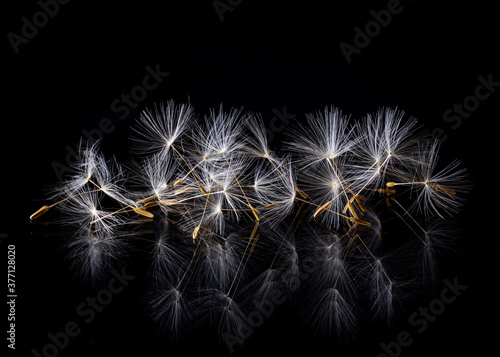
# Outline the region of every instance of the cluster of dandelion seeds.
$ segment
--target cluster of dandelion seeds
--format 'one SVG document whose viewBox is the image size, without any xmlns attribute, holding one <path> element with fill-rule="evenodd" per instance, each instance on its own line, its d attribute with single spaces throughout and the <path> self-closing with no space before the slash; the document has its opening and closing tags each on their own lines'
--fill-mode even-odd
<svg viewBox="0 0 500 357">
<path fill-rule="evenodd" d="M 302 319 L 321 334 L 343 338 L 356 332 L 359 318 L 366 316 L 388 323 L 397 310 L 401 297 L 421 289 L 437 278 L 439 256 L 453 237 L 449 221 L 458 213 L 468 187 L 465 170 L 458 160 L 444 166 L 438 160 L 439 145 L 417 127 L 417 121 L 398 109 L 383 108 L 356 121 L 333 106 L 307 115 L 304 124 L 290 128 L 281 151 L 272 151 L 268 145 L 264 121 L 260 115 L 237 109 L 226 110 L 221 106 L 200 118 L 190 104 L 179 104 L 169 101 L 143 112 L 133 127 L 132 144 L 134 158 L 124 166 L 100 153 L 96 143 L 79 144 L 79 160 L 73 165 L 73 173 L 50 196 L 51 203 L 34 212 L 30 220 L 36 221 L 53 208 L 61 226 L 75 228 L 67 239 L 70 260 L 80 274 L 90 281 L 99 279 L 115 264 L 122 263 L 130 250 L 139 247 L 146 254 L 149 264 L 148 277 L 152 286 L 143 298 L 154 319 L 166 334 L 174 338 L 187 327 L 212 327 L 222 338 L 243 343 L 254 326 L 248 316 L 279 293 L 289 302 L 281 305 L 300 307 Z M 406 266 L 396 259 L 404 251 Z"/>
</svg>

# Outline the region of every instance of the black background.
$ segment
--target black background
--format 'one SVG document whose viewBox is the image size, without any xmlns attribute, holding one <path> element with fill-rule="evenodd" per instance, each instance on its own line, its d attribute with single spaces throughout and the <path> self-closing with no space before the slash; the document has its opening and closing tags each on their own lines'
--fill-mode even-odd
<svg viewBox="0 0 500 357">
<path fill-rule="evenodd" d="M 399 107 L 420 120 L 428 130 L 441 126 L 449 136 L 442 147 L 444 159 L 461 158 L 475 185 L 459 218 L 464 227 L 463 254 L 445 268 L 445 276 L 469 287 L 423 334 L 413 334 L 414 344 L 403 349 L 401 356 L 487 354 L 498 336 L 498 259 L 496 153 L 499 93 L 494 93 L 454 131 L 442 118 L 445 111 L 474 93 L 480 75 L 500 81 L 498 46 L 498 13 L 492 5 L 451 2 L 402 1 L 403 10 L 348 64 L 338 45 L 343 41 L 353 44 L 354 26 L 362 27 L 372 19 L 369 11 L 387 8 L 387 1 L 357 2 L 329 2 L 243 1 L 220 20 L 211 1 L 175 1 L 163 2 L 113 2 L 72 1 L 60 7 L 58 14 L 15 54 L 6 34 L 10 32 L 21 33 L 23 15 L 29 18 L 40 9 L 35 1 L 20 1 L 2 5 L 3 56 L 2 181 L 3 197 L 0 232 L 9 235 L 1 241 L 5 270 L 8 244 L 16 244 L 17 282 L 16 354 L 27 356 L 32 347 L 39 350 L 48 342 L 47 333 L 61 331 L 69 320 L 77 319 L 75 307 L 96 292 L 74 283 L 55 235 L 42 235 L 39 228 L 29 224 L 28 216 L 44 204 L 44 188 L 57 180 L 51 165 L 55 160 L 65 165 L 66 146 L 77 144 L 83 131 L 97 128 L 102 118 L 110 118 L 117 128 L 103 138 L 103 152 L 127 159 L 131 125 L 142 108 L 170 99 L 180 102 L 190 101 L 201 115 L 222 103 L 261 113 L 267 122 L 284 106 L 301 121 L 306 113 L 334 105 L 358 118 L 383 106 Z M 143 317 L 136 298 L 143 288 L 139 278 L 75 337 L 59 356 L 120 355 L 132 352 L 147 356 L 226 352 L 213 338 L 194 334 L 174 345 L 154 335 L 154 326 Z M 297 321 L 295 316 L 284 312 L 273 315 L 245 344 L 247 355 L 284 354 L 300 350 L 327 355 L 352 355 L 375 356 L 382 352 L 379 343 L 393 341 L 401 330 L 409 329 L 406 313 L 392 331 L 370 327 L 348 346 L 322 342 L 312 337 Z M 170 75 L 122 121 L 109 107 L 113 101 L 143 81 L 146 66 L 157 66 Z M 425 307 L 429 299 L 416 304 Z"/>
</svg>

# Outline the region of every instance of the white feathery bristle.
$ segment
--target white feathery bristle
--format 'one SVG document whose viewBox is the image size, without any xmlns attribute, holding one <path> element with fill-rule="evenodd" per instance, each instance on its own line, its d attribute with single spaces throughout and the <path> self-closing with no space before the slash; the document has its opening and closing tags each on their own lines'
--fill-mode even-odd
<svg viewBox="0 0 500 357">
<path fill-rule="evenodd" d="M 207 242 L 202 248 L 199 260 L 200 277 L 204 282 L 204 286 L 224 291 L 228 290 L 238 270 L 240 260 L 240 256 L 230 242 Z"/>
<path fill-rule="evenodd" d="M 416 253 L 415 272 L 421 278 L 423 287 L 432 287 L 438 283 L 440 270 L 439 264 L 442 257 L 448 257 L 453 256 L 456 251 L 456 245 L 460 233 L 457 228 L 458 224 L 452 220 L 443 220 L 439 218 L 435 218 L 425 225 L 424 231 L 421 235 L 419 240 L 414 240 L 412 247 L 413 251 Z"/>
<path fill-rule="evenodd" d="M 122 262 L 126 252 L 127 245 L 115 236 L 102 231 L 98 232 L 82 230 L 67 238 L 65 246 L 68 252 L 68 257 L 71 267 L 84 282 L 92 285 L 96 285 L 102 282 L 103 280 L 117 264 Z"/>
<path fill-rule="evenodd" d="M 229 157 L 234 152 L 242 148 L 244 144 L 240 136 L 244 128 L 246 117 L 242 115 L 242 109 L 236 109 L 232 108 L 226 113 L 221 105 L 218 112 L 211 110 L 209 115 L 204 117 L 204 126 L 197 127 L 194 133 L 195 137 L 195 142 L 198 142 L 204 148 L 203 152 L 205 157 L 213 158 L 218 161 L 224 161 L 224 156 Z"/>
<path fill-rule="evenodd" d="M 280 270 L 277 268 L 269 268 L 261 273 L 244 287 L 240 293 L 242 297 L 250 301 L 251 308 L 252 310 L 264 303 L 268 303 L 284 292 L 285 287 L 282 279 Z"/>
<path fill-rule="evenodd" d="M 177 340 L 183 330 L 187 328 L 188 322 L 192 321 L 193 308 L 185 297 L 184 292 L 174 287 L 168 288 L 160 289 L 148 295 L 147 307 L 153 319 L 157 324 L 161 332 L 167 332 L 164 334 L 172 340 Z"/>
<path fill-rule="evenodd" d="M 323 112 L 312 113 L 307 115 L 307 120 L 308 126 L 300 126 L 296 129 L 290 130 L 291 139 L 288 143 L 289 149 L 298 154 L 302 169 L 306 169 L 311 165 L 323 160 L 335 159 L 349 152 L 356 146 L 358 139 L 353 134 L 353 128 L 349 126 L 349 117 L 342 114 L 339 109 L 332 107 L 330 108 L 326 107 Z"/>
<path fill-rule="evenodd" d="M 54 199 L 67 195 L 71 195 L 88 185 L 90 179 L 94 177 L 98 165 L 99 157 L 103 155 L 98 152 L 98 142 L 84 144 L 81 140 L 77 149 L 77 157 L 74 163 L 70 164 L 70 169 L 72 169 L 71 175 L 54 190 L 51 198 Z"/>
<path fill-rule="evenodd" d="M 387 176 L 386 170 L 389 168 L 392 172 L 394 167 L 412 165 L 414 164 L 413 156 L 416 144 L 422 135 L 415 132 L 417 121 L 412 117 L 405 119 L 405 112 L 397 109 L 381 108 L 374 114 L 368 114 L 358 123 L 356 132 L 360 140 L 359 145 L 355 149 L 356 160 L 354 161 L 353 168 L 356 178 L 356 185 L 365 187 L 379 187 Z"/>
<path fill-rule="evenodd" d="M 296 176 L 297 174 L 292 167 L 291 157 L 283 157 L 277 169 L 283 174 L 278 174 L 274 171 L 278 178 L 279 183 L 274 188 L 273 198 L 274 195 L 274 203 L 278 205 L 278 207 L 275 211 L 278 216 L 282 219 L 291 214 L 297 203 L 296 198 L 298 194 L 296 189 L 298 181 Z"/>
<path fill-rule="evenodd" d="M 294 292 L 298 290 L 300 286 L 301 281 L 300 277 L 299 264 L 300 263 L 295 242 L 291 238 L 283 243 L 281 249 L 278 254 L 279 254 L 279 264 L 281 279 L 285 290 Z"/>
<path fill-rule="evenodd" d="M 274 158 L 269 148 L 267 135 L 266 128 L 261 115 L 256 114 L 252 115 L 248 115 L 246 121 L 246 127 L 250 133 L 246 137 L 246 142 L 245 149 L 252 155 L 256 157 L 273 160 Z"/>
<path fill-rule="evenodd" d="M 369 278 L 371 300 L 372 304 L 372 312 L 376 318 L 381 318 L 383 321 L 390 322 L 394 316 L 396 299 L 395 288 L 395 281 L 390 277 L 388 272 L 381 259 L 376 258 L 370 267 L 370 273 Z"/>
<path fill-rule="evenodd" d="M 330 338 L 334 335 L 338 338 L 342 340 L 348 339 L 356 333 L 357 327 L 357 315 L 355 307 L 349 301 L 349 297 L 345 297 L 341 291 L 335 287 L 330 287 L 317 292 L 313 295 L 309 297 L 310 300 L 304 311 L 306 321 L 317 333 Z"/>
<path fill-rule="evenodd" d="M 326 208 L 317 220 L 333 228 L 338 229 L 343 221 L 341 214 L 352 195 L 350 195 L 350 184 L 351 180 L 345 158 L 340 157 L 336 161 L 334 165 L 331 160 L 324 160 L 309 168 L 302 176 L 303 183 L 301 186 L 311 200 L 320 207 Z"/>
<path fill-rule="evenodd" d="M 468 186 L 466 179 L 466 170 L 462 168 L 459 160 L 455 160 L 440 171 L 436 172 L 438 160 L 438 152 L 439 144 L 435 140 L 431 145 L 419 145 L 419 149 L 417 153 L 418 165 L 415 170 L 413 181 L 411 185 L 412 193 L 416 196 L 410 209 L 416 209 L 419 213 L 423 213 L 428 218 L 433 215 L 443 218 L 457 213 L 462 204 L 461 197 L 456 195 L 467 192 Z"/>
<path fill-rule="evenodd" d="M 317 280 L 319 285 L 325 285 L 348 289 L 352 282 L 347 268 L 348 250 L 345 243 L 345 239 L 336 234 L 329 232 L 321 236 L 317 235 L 317 239 L 313 248 L 314 248 L 313 256 L 316 260 L 317 264 L 317 269 L 314 274 L 314 279 Z"/>
<path fill-rule="evenodd" d="M 140 164 L 137 174 L 140 178 L 139 182 L 137 184 L 146 189 L 146 191 L 141 193 L 146 197 L 153 195 L 160 196 L 167 191 L 168 187 L 174 183 L 178 178 L 178 164 L 172 159 L 173 154 L 165 155 L 154 154 L 149 157 Z"/>
<path fill-rule="evenodd" d="M 187 261 L 189 257 L 184 247 L 174 241 L 173 236 L 174 236 L 173 229 L 168 221 L 160 221 L 155 230 L 151 250 L 151 264 L 149 272 L 154 289 L 163 288 L 175 284 L 188 266 Z"/>
<path fill-rule="evenodd" d="M 176 105 L 172 100 L 164 104 L 156 105 L 154 111 L 147 109 L 142 112 L 138 121 L 137 126 L 133 128 L 137 135 L 132 138 L 135 145 L 135 149 L 138 153 L 145 154 L 156 153 L 161 155 L 166 154 L 170 151 L 172 144 L 176 143 L 189 128 L 189 127 L 195 119 L 195 115 L 193 107 L 189 104 L 184 104 Z"/>
<path fill-rule="evenodd" d="M 121 186 L 125 180 L 124 172 L 120 164 L 113 158 L 107 162 L 102 155 L 99 155 L 96 160 L 97 164 L 95 175 L 95 181 L 90 181 L 94 184 L 97 184 L 97 186 L 100 190 L 120 204 L 125 205 L 135 206 L 135 201 L 127 197 L 127 193 L 123 187 Z"/>
<path fill-rule="evenodd" d="M 63 223 L 77 227 L 79 231 L 92 231 L 98 234 L 104 233 L 109 234 L 116 233 L 116 228 L 125 222 L 124 217 L 117 214 L 112 214 L 113 211 L 104 210 L 101 206 L 101 202 L 104 196 L 102 192 L 86 191 L 74 192 L 74 196 L 57 207 L 63 214 L 60 220 Z"/>
<path fill-rule="evenodd" d="M 140 254 L 145 251 L 150 262 L 148 282 L 153 286 L 146 298 L 148 308 L 156 321 L 169 335 L 176 337 L 183 327 L 210 320 L 223 340 L 243 343 L 254 329 L 246 314 L 256 316 L 255 307 L 268 304 L 277 297 L 287 308 L 306 305 L 304 311 L 313 328 L 329 336 L 335 334 L 341 339 L 353 335 L 357 327 L 357 316 L 370 313 L 376 319 L 390 323 L 402 298 L 402 275 L 412 271 L 420 291 L 428 289 L 428 282 L 438 281 L 440 253 L 449 254 L 455 231 L 446 221 L 457 213 L 469 188 L 465 170 L 457 160 L 438 168 L 439 143 L 418 132 L 417 121 L 400 109 L 382 108 L 355 121 L 333 106 L 306 115 L 306 124 L 290 127 L 286 150 L 270 151 L 265 124 L 260 114 L 246 113 L 241 108 L 213 109 L 199 120 L 191 104 L 175 104 L 172 100 L 142 112 L 134 129 L 133 142 L 139 157 L 123 167 L 115 158 L 107 159 L 98 149 L 98 143 L 79 144 L 77 161 L 71 166 L 73 173 L 52 194 L 53 203 L 43 206 L 30 216 L 32 222 L 55 206 L 59 221 L 75 232 L 66 245 L 73 266 L 87 281 L 102 279 L 110 268 L 122 259 L 129 245 Z"/>
<path fill-rule="evenodd" d="M 238 341 L 243 341 L 249 333 L 250 324 L 247 317 L 242 310 L 237 302 L 233 298 L 222 291 L 215 289 L 206 289 L 200 298 L 200 308 L 199 312 L 202 314 L 202 320 L 209 318 L 212 326 L 213 326 L 220 337 L 226 339 L 234 339 Z"/>
</svg>

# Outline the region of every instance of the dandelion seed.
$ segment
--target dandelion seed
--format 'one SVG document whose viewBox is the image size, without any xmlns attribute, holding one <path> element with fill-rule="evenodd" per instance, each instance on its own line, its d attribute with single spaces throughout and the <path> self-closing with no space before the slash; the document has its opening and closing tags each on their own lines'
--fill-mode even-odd
<svg viewBox="0 0 500 357">
<path fill-rule="evenodd" d="M 73 232 L 65 245 L 74 270 L 88 281 L 95 282 L 125 257 L 127 248 L 146 255 L 150 262 L 147 281 L 153 286 L 144 297 L 148 310 L 166 333 L 175 338 L 184 329 L 208 321 L 225 340 L 244 341 L 253 330 L 247 315 L 258 304 L 264 304 L 278 296 L 298 304 L 283 304 L 282 308 L 305 306 L 304 315 L 315 331 L 342 339 L 355 334 L 359 316 L 368 314 L 389 324 L 400 302 L 405 272 L 412 271 L 422 282 L 413 285 L 425 290 L 438 278 L 440 253 L 449 252 L 454 231 L 445 222 L 459 211 L 469 187 L 465 171 L 458 160 L 438 167 L 439 145 L 418 132 L 417 121 L 398 109 L 382 108 L 357 121 L 333 106 L 306 115 L 306 124 L 288 128 L 286 151 L 270 149 L 261 115 L 233 108 L 213 110 L 199 120 L 192 106 L 169 101 L 142 112 L 133 130 L 134 158 L 124 166 L 114 158 L 106 159 L 95 143 L 78 145 L 78 157 L 69 176 L 51 193 L 50 202 L 30 215 L 33 222 L 53 208 L 57 221 Z"/>
<path fill-rule="evenodd" d="M 135 207 L 132 207 L 133 211 L 141 215 L 149 218 L 153 218 L 154 216 L 153 214 L 144 209 L 139 208 Z"/>
<path fill-rule="evenodd" d="M 168 288 L 160 289 L 149 295 L 149 299 L 147 302 L 150 314 L 163 333 L 175 342 L 191 321 L 192 317 L 192 308 L 189 302 L 186 298 L 183 292 L 174 287 L 175 288 Z"/>
<path fill-rule="evenodd" d="M 196 241 L 196 240 L 198 236 L 199 231 L 201 226 L 199 225 L 197 226 L 196 226 L 192 234 L 193 242 Z"/>
<path fill-rule="evenodd" d="M 418 158 L 419 164 L 415 170 L 414 179 L 414 183 L 411 185 L 412 191 L 416 193 L 416 198 L 410 209 L 416 209 L 428 217 L 433 214 L 443 218 L 445 214 L 456 214 L 462 203 L 460 198 L 455 193 L 466 193 L 469 185 L 465 177 L 466 170 L 460 167 L 460 161 L 456 160 L 441 170 L 435 173 L 438 157 L 437 153 L 439 146 L 437 142 L 433 142 L 430 146 L 423 147 L 419 152 Z"/>
<path fill-rule="evenodd" d="M 355 146 L 358 140 L 353 135 L 353 128 L 348 128 L 348 116 L 343 115 L 341 111 L 333 107 L 327 108 L 322 112 L 306 115 L 309 126 L 290 130 L 290 135 L 292 139 L 288 144 L 291 150 L 298 153 L 301 157 L 301 166 L 308 168 L 309 166 L 325 159 L 331 158 L 335 159 L 348 152 Z"/>
<path fill-rule="evenodd" d="M 330 336 L 335 335 L 339 338 L 344 340 L 356 333 L 357 323 L 355 308 L 349 304 L 348 300 L 343 296 L 339 289 L 333 287 L 324 290 L 311 297 L 308 305 L 304 313 L 307 316 L 306 321 L 319 333 L 324 336 Z"/>
<path fill-rule="evenodd" d="M 155 106 L 155 110 L 153 111 L 147 109 L 141 113 L 138 124 L 134 129 L 138 135 L 133 137 L 133 140 L 136 145 L 136 151 L 142 154 L 155 153 L 161 156 L 166 156 L 172 146 L 188 129 L 190 124 L 192 124 L 195 118 L 193 107 L 188 104 L 175 105 L 174 101 L 168 101 L 166 105 L 162 104 Z"/>
<path fill-rule="evenodd" d="M 47 212 L 52 206 L 43 206 L 35 212 L 30 216 L 30 220 L 33 220 L 39 217 Z"/>
<path fill-rule="evenodd" d="M 184 180 L 184 178 L 176 180 L 173 184 L 173 187 L 175 187 L 182 183 Z"/>
</svg>

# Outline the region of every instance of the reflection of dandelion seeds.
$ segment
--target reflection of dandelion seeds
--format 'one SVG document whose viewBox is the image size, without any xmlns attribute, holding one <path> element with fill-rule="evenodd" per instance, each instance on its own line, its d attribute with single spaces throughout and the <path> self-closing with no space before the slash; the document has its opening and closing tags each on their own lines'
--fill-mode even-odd
<svg viewBox="0 0 500 357">
<path fill-rule="evenodd" d="M 252 331 L 249 316 L 257 316 L 256 306 L 270 306 L 277 296 L 286 298 L 288 310 L 302 305 L 304 320 L 317 332 L 342 339 L 355 335 L 361 315 L 389 324 L 408 292 L 421 290 L 437 279 L 439 257 L 448 255 L 455 233 L 444 220 L 458 214 L 468 188 L 465 171 L 457 160 L 441 168 L 438 158 L 439 145 L 422 131 L 417 131 L 417 121 L 398 109 L 383 108 L 356 121 L 333 106 L 307 115 L 305 124 L 289 128 L 285 152 L 269 150 L 263 116 L 238 109 L 225 110 L 222 106 L 199 119 L 192 106 L 169 101 L 141 114 L 132 139 L 138 157 L 124 167 L 98 152 L 97 143 L 79 146 L 79 159 L 73 166 L 73 174 L 55 190 L 49 203 L 30 216 L 34 221 L 56 206 L 59 222 L 76 230 L 67 242 L 70 262 L 87 280 L 99 280 L 113 264 L 123 260 L 128 249 L 145 256 L 150 264 L 147 274 L 152 287 L 144 296 L 145 305 L 162 330 L 175 338 L 189 326 L 191 330 L 208 322 L 221 337 L 243 343 Z"/>
</svg>

